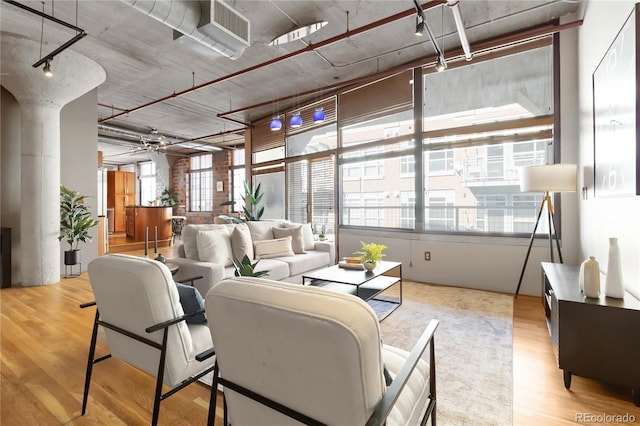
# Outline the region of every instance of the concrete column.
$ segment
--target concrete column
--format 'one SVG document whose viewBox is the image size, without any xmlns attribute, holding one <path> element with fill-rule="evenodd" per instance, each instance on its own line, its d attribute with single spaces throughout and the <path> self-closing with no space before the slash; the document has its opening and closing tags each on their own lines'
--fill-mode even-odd
<svg viewBox="0 0 640 426">
<path fill-rule="evenodd" d="M 60 139 L 60 110 L 64 105 L 96 87 L 106 79 L 106 73 L 102 67 L 88 58 L 69 49 L 57 56 L 51 64 L 54 74 L 53 78 L 45 78 L 41 68 L 33 68 L 31 64 L 39 58 L 39 42 L 19 38 L 2 33 L 1 71 L 4 75 L 1 83 L 17 100 L 20 105 L 21 117 L 21 167 L 20 180 L 21 202 L 20 225 L 21 250 L 18 258 L 22 286 L 32 286 L 56 283 L 60 280 L 60 243 L 57 238 L 59 234 Z M 42 51 L 51 51 L 56 46 L 45 46 Z"/>
</svg>

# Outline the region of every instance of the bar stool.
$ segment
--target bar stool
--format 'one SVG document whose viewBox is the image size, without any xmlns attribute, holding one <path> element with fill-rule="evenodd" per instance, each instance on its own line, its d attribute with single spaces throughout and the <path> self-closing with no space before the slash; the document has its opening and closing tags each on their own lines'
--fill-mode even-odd
<svg viewBox="0 0 640 426">
<path fill-rule="evenodd" d="M 171 244 L 174 244 L 176 234 L 181 235 L 181 232 L 183 227 L 186 220 L 186 216 L 172 216 L 172 229 Z"/>
</svg>

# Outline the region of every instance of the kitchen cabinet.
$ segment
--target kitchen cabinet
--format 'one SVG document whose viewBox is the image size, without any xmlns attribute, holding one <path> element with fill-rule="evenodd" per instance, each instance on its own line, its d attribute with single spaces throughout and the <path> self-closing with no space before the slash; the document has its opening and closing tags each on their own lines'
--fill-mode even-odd
<svg viewBox="0 0 640 426">
<path fill-rule="evenodd" d="M 114 208 L 113 219 L 113 231 L 117 233 L 120 232 L 126 232 L 127 228 L 126 219 L 126 206 L 135 205 L 135 174 L 131 172 L 117 171 L 107 171 L 107 208 Z"/>
</svg>

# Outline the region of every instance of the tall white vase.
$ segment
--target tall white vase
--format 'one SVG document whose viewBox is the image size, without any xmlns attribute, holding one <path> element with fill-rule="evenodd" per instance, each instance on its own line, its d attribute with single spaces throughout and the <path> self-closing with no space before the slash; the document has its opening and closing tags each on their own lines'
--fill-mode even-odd
<svg viewBox="0 0 640 426">
<path fill-rule="evenodd" d="M 605 294 L 607 297 L 624 299 L 625 291 L 622 278 L 622 272 L 618 242 L 618 238 L 609 238 L 609 250 L 607 271 L 605 285 Z"/>
</svg>

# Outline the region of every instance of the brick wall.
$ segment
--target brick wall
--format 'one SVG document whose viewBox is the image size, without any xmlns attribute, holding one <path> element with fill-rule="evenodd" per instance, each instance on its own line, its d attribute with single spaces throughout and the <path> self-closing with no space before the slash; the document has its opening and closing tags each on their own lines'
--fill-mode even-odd
<svg viewBox="0 0 640 426">
<path fill-rule="evenodd" d="M 213 154 L 213 212 L 200 212 L 194 213 L 188 212 L 188 179 L 187 175 L 190 163 L 189 158 L 180 158 L 174 163 L 172 171 L 172 189 L 178 202 L 177 206 L 174 209 L 174 214 L 187 217 L 186 224 L 213 223 L 215 216 L 225 213 L 228 207 L 220 207 L 219 204 L 229 199 L 230 181 L 229 167 L 231 163 L 231 153 L 228 149 Z M 217 182 L 222 182 L 223 187 L 223 191 L 217 192 Z"/>
</svg>

